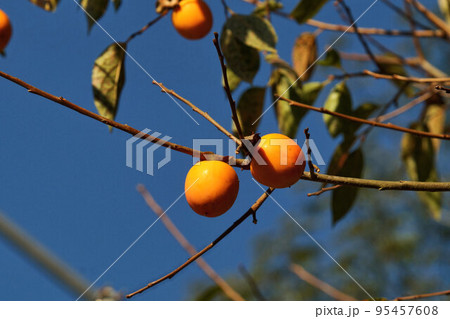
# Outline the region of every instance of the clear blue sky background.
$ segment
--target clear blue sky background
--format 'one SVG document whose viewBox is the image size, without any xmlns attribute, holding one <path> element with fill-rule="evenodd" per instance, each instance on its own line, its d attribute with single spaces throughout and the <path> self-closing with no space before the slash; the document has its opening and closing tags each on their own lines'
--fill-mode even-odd
<svg viewBox="0 0 450 319">
<path fill-rule="evenodd" d="M 37 96 L 5 80 L 0 78 L 0 207 L 11 219 L 92 283 L 156 218 L 136 191 L 136 184 L 144 183 L 162 207 L 167 208 L 183 192 L 185 176 L 193 162 L 188 156 L 173 152 L 171 162 L 151 177 L 125 166 L 125 142 L 130 136 L 117 130 L 110 134 L 104 125 Z M 72 0 L 61 1 L 56 13 L 48 13 L 26 1 L 11 0 L 1 2 L 1 7 L 11 18 L 15 30 L 6 57 L 0 59 L 0 69 L 58 96 L 62 97 L 95 112 L 90 80 L 94 59 L 113 41 L 96 25 L 88 36 L 86 17 Z M 129 53 L 158 81 L 173 89 L 206 111 L 226 127 L 230 127 L 229 107 L 220 84 L 221 73 L 211 35 L 199 41 L 187 41 L 177 34 L 168 16 L 129 44 Z M 126 82 L 116 120 L 142 130 L 148 128 L 172 137 L 173 142 L 190 146 L 193 138 L 224 138 L 217 130 L 196 114 L 189 111 L 201 125 L 196 125 L 173 102 L 151 83 L 151 79 L 132 60 L 126 59 Z M 128 293 L 165 274 L 187 259 L 187 254 L 159 222 L 100 279 L 96 286 L 110 285 L 121 292 Z M 37 267 L 0 237 L 0 300 L 74 300 L 75 296 Z M 189 240 L 198 248 L 206 245 L 243 213 L 261 195 L 261 189 L 251 180 L 249 172 L 239 172 L 241 190 L 233 209 L 223 216 L 213 220 L 194 214 L 182 197 L 167 213 Z M 256 234 L 271 230 L 279 219 L 288 218 L 273 202 L 269 201 L 260 209 L 258 225 L 247 221 L 205 257 L 222 276 L 236 272 L 239 263 L 251 268 L 252 240 Z M 116 40 L 121 41 L 155 17 L 153 0 L 124 1 L 120 11 L 114 12 L 112 5 L 100 23 Z M 182 300 L 190 297 L 189 284 L 205 276 L 196 266 L 192 265 L 174 278 L 137 297 L 136 300 Z M 315 29 L 274 17 L 273 22 L 279 33 L 279 55 L 290 62 L 290 51 L 296 37 L 302 32 Z M 328 159 L 335 144 L 326 133 L 320 114 L 309 114 L 302 122 L 298 138 L 303 141 L 302 130 L 308 126 L 324 158 Z M 302 182 L 300 186 L 278 191 L 274 196 L 301 221 L 301 212 L 297 207 L 307 200 L 306 192 L 317 190 L 317 185 Z M 361 26 L 393 27 L 394 15 L 380 2 L 359 22 Z M 368 81 L 359 79 L 354 88 L 354 102 L 387 100 L 368 88 Z M 220 1 L 208 1 L 215 17 L 213 30 L 220 31 L 225 19 Z M 330 0 L 317 18 L 329 22 L 342 23 Z M 260 133 L 277 131 L 274 114 L 271 110 L 262 120 Z M 340 35 L 324 32 L 319 38 L 320 53 Z M 357 17 L 373 1 L 348 1 Z M 228 1 L 234 12 L 249 13 L 252 7 L 239 1 Z M 255 85 L 265 85 L 270 71 L 265 64 L 255 81 Z M 323 80 L 331 69 L 322 69 L 315 73 L 315 78 Z M 400 140 L 401 134 L 386 133 L 386 140 Z M 343 36 L 339 46 L 347 45 L 353 35 Z M 347 51 L 363 52 L 358 44 Z M 295 1 L 285 1 L 289 12 Z M 236 100 L 248 84 L 235 93 Z M 399 162 L 399 155 L 394 153 L 392 161 Z M 383 91 L 386 87 L 380 82 L 376 87 Z M 322 103 L 327 94 L 322 94 L 318 102 Z M 265 108 L 272 103 L 267 95 Z M 156 155 L 162 157 L 164 153 L 160 148 Z M 436 1 L 423 1 L 434 6 Z"/>
</svg>

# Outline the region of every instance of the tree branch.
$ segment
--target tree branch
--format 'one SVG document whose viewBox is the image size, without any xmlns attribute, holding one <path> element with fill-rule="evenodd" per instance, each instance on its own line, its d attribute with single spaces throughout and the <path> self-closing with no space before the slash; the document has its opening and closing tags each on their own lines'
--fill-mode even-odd
<svg viewBox="0 0 450 319">
<path fill-rule="evenodd" d="M 413 300 L 427 298 L 438 296 L 450 295 L 450 290 L 448 290 L 444 291 L 431 293 L 414 295 L 410 296 L 400 297 L 395 298 L 394 301 L 398 301 Z"/>
<path fill-rule="evenodd" d="M 368 70 L 365 70 L 362 72 L 377 79 L 381 79 L 396 80 L 409 82 L 424 83 L 443 83 L 450 82 L 450 77 L 434 78 L 428 78 L 410 77 L 394 74 L 390 75 L 373 72 Z"/>
<path fill-rule="evenodd" d="M 446 33 L 441 30 L 417 30 L 413 31 L 399 30 L 390 30 L 375 28 L 358 28 L 359 33 L 363 35 L 374 35 L 397 36 L 408 36 L 425 37 L 429 37 L 446 38 Z M 310 19 L 306 21 L 306 24 L 325 30 L 332 31 L 343 32 L 347 30 L 348 26 L 342 25 L 332 24 L 316 20 Z M 350 28 L 347 32 L 351 33 L 355 33 L 355 28 Z"/>
<path fill-rule="evenodd" d="M 201 115 L 212 124 L 220 131 L 228 137 L 234 141 L 240 146 L 243 144 L 241 140 L 237 138 L 232 134 L 228 131 L 216 121 L 206 112 L 203 111 L 188 100 L 184 98 L 178 94 L 173 90 L 167 88 L 161 83 L 159 83 L 155 81 L 151 82 L 160 87 L 163 93 L 166 93 L 173 96 L 187 105 L 194 111 Z"/>
<path fill-rule="evenodd" d="M 30 237 L 21 229 L 11 221 L 0 211 L 0 233 L 8 240 L 26 254 L 30 259 L 38 264 L 51 275 L 57 279 L 78 296 L 82 295 L 84 300 L 97 300 L 97 293 L 90 290 L 89 284 L 76 273 L 44 247 L 40 245 L 36 239 Z"/>
<path fill-rule="evenodd" d="M 127 44 L 136 37 L 142 34 L 153 25 L 165 16 L 166 15 L 162 14 L 160 15 L 159 15 L 155 18 L 149 22 L 142 28 L 140 30 L 135 32 L 129 36 L 125 42 Z"/>
<path fill-rule="evenodd" d="M 404 181 L 391 181 L 375 180 L 346 177 L 321 174 L 316 173 L 316 179 L 312 178 L 309 172 L 304 172 L 301 179 L 311 181 L 346 186 L 377 189 L 381 191 L 390 190 L 413 191 L 442 192 L 450 192 L 450 182 L 426 182 Z"/>
<path fill-rule="evenodd" d="M 154 199 L 144 185 L 138 185 L 137 189 L 142 196 L 149 207 L 161 220 L 165 227 L 184 249 L 185 249 L 191 257 L 198 253 L 195 249 L 180 231 Z M 214 281 L 231 300 L 238 301 L 244 301 L 245 299 L 236 291 L 200 256 L 196 261 L 197 264 L 210 279 Z"/>
<path fill-rule="evenodd" d="M 213 42 L 216 48 L 217 52 L 220 62 L 223 76 L 224 84 L 224 89 L 228 98 L 232 114 L 232 119 L 236 127 L 239 137 L 242 141 L 244 138 L 244 134 L 243 136 L 242 130 L 236 110 L 236 104 L 232 96 L 231 89 L 230 90 L 227 74 L 227 67 L 225 63 L 223 54 L 220 48 L 219 41 L 219 37 L 217 32 L 214 32 L 214 37 Z"/>
<path fill-rule="evenodd" d="M 31 93 L 35 94 L 49 100 L 59 104 L 102 123 L 116 128 L 144 140 L 147 140 L 173 150 L 179 152 L 193 156 L 198 157 L 202 160 L 209 158 L 213 158 L 221 161 L 228 162 L 232 165 L 246 169 L 247 167 L 242 159 L 236 159 L 233 157 L 220 155 L 209 152 L 201 152 L 188 147 L 177 144 L 146 134 L 136 129 L 125 124 L 122 124 L 99 115 L 81 107 L 67 100 L 62 97 L 58 97 L 37 88 L 19 79 L 0 71 L 0 76 L 27 89 Z"/>
<path fill-rule="evenodd" d="M 429 10 L 418 1 L 416 0 L 406 0 L 407 2 L 411 4 L 421 13 L 432 23 L 440 29 L 446 33 L 447 37 L 450 37 L 450 26 L 444 21 Z"/>
<path fill-rule="evenodd" d="M 281 96 L 276 96 L 280 99 L 290 103 L 292 105 L 317 112 L 341 118 L 347 120 L 351 121 L 365 124 L 377 127 L 381 127 L 387 129 L 404 132 L 423 137 L 436 138 L 446 140 L 450 140 L 450 135 L 446 134 L 437 134 L 429 132 L 416 130 L 395 125 L 388 123 L 387 124 L 374 121 L 367 120 L 344 114 L 336 112 L 330 111 L 324 108 L 320 108 L 297 102 L 286 98 Z"/>
<path fill-rule="evenodd" d="M 375 56 L 363 36 L 359 31 L 350 8 L 347 6 L 344 0 L 339 0 L 339 4 L 343 7 L 346 13 L 350 23 L 350 25 L 353 25 L 353 28 L 364 49 L 373 62 L 377 67 L 380 72 L 383 72 L 383 66 L 376 60 Z"/>
<path fill-rule="evenodd" d="M 314 196 L 318 196 L 325 192 L 329 191 L 342 187 L 342 185 L 338 184 L 330 187 L 326 187 L 322 188 L 318 191 L 312 193 L 308 193 L 307 196 L 309 197 Z"/>
<path fill-rule="evenodd" d="M 208 245 L 181 265 L 171 272 L 155 281 L 151 282 L 144 287 L 134 292 L 127 295 L 126 297 L 130 298 L 145 291 L 150 288 L 168 279 L 172 278 L 182 270 L 215 246 L 236 228 L 245 220 L 250 216 L 252 216 L 261 206 L 268 197 L 274 190 L 273 188 L 269 188 L 252 206 L 248 211 L 237 220 L 219 236 L 213 241 Z"/>
<path fill-rule="evenodd" d="M 296 264 L 291 264 L 290 270 L 301 279 L 328 295 L 336 300 L 343 301 L 356 301 L 357 299 L 337 289 L 325 282 L 316 277 L 307 271 L 301 266 Z"/>
</svg>

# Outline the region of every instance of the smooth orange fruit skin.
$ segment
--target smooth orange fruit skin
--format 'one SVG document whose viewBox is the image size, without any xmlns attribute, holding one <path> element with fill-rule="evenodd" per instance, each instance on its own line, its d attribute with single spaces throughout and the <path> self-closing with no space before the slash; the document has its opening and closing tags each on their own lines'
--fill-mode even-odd
<svg viewBox="0 0 450 319">
<path fill-rule="evenodd" d="M 213 17 L 209 6 L 202 0 L 182 0 L 177 7 L 174 8 L 172 14 L 172 23 L 179 34 L 184 37 L 191 40 L 201 39 L 208 34 L 212 27 L 213 21 Z"/>
<path fill-rule="evenodd" d="M 285 188 L 293 185 L 300 179 L 304 171 L 306 163 L 304 155 L 300 146 L 287 136 L 276 133 L 263 135 L 255 150 L 261 157 L 267 165 L 262 165 L 265 163 L 259 163 L 255 158 L 251 161 L 250 168 L 253 178 L 260 183 L 266 186 L 276 188 Z"/>
<path fill-rule="evenodd" d="M 4 50 L 8 44 L 10 40 L 12 33 L 12 27 L 9 19 L 6 13 L 0 9 L 0 52 Z"/>
<path fill-rule="evenodd" d="M 232 207 L 237 197 L 239 189 L 239 179 L 234 169 L 229 165 L 223 162 L 217 161 L 202 161 L 195 164 L 189 171 L 186 177 L 185 186 L 185 197 L 190 207 L 198 214 L 208 217 L 216 217 L 222 215 Z"/>
</svg>

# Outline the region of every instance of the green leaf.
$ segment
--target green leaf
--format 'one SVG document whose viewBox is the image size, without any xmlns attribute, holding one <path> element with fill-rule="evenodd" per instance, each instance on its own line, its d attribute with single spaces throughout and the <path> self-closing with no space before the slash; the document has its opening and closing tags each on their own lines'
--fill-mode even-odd
<svg viewBox="0 0 450 319">
<path fill-rule="evenodd" d="M 429 104 L 427 106 L 424 121 L 430 132 L 436 134 L 442 134 L 444 133 L 446 117 L 446 106 L 442 104 Z M 435 151 L 436 155 L 439 151 L 441 139 L 434 138 L 431 139 L 434 151 Z"/>
<path fill-rule="evenodd" d="M 296 101 L 301 102 L 301 90 L 300 81 L 295 82 L 296 80 L 296 73 L 292 69 L 278 68 L 273 71 L 270 81 L 272 90 L 272 94 L 275 104 L 275 111 L 279 129 L 281 133 L 295 139 L 300 122 L 306 113 L 306 110 L 296 106 L 292 106 L 287 102 L 276 98 L 275 95 L 282 96 Z"/>
<path fill-rule="evenodd" d="M 230 30 L 224 28 L 220 38 L 220 42 L 223 53 L 226 60 L 228 69 L 232 71 L 236 76 L 245 81 L 251 83 L 254 77 L 259 70 L 260 62 L 259 54 L 257 50 L 242 43 L 235 38 Z"/>
<path fill-rule="evenodd" d="M 326 53 L 324 58 L 322 60 L 318 61 L 318 64 L 324 66 L 330 66 L 338 68 L 342 68 L 341 59 L 338 51 L 337 51 L 333 49 L 329 49 Z"/>
<path fill-rule="evenodd" d="M 242 43 L 248 46 L 261 51 L 276 52 L 275 48 L 277 41 L 277 36 L 273 27 L 268 20 L 254 15 L 245 15 L 233 14 L 226 22 L 223 29 L 231 32 L 232 36 L 239 40 Z"/>
<path fill-rule="evenodd" d="M 449 22 L 450 24 L 450 0 L 438 0 L 439 7 L 442 14 L 445 18 L 448 24 Z"/>
<path fill-rule="evenodd" d="M 38 6 L 47 11 L 55 11 L 59 2 L 59 0 L 28 0 L 32 3 Z"/>
<path fill-rule="evenodd" d="M 358 193 L 358 187 L 353 187 L 343 186 L 332 191 L 332 199 L 333 224 L 335 224 L 345 216 L 349 212 L 355 201 Z M 348 177 L 359 178 L 361 177 L 364 164 L 364 160 L 363 153 L 361 149 L 357 149 L 348 156 L 341 170 L 340 171 L 340 175 Z"/>
<path fill-rule="evenodd" d="M 301 24 L 305 22 L 309 19 L 314 17 L 320 10 L 322 7 L 327 1 L 328 0 L 301 0 L 290 14 L 292 18 L 298 22 L 300 24 Z"/>
<path fill-rule="evenodd" d="M 94 102 L 99 114 L 109 119 L 114 120 L 118 107 L 119 98 L 125 81 L 125 70 L 124 66 L 126 43 L 120 43 L 120 46 L 115 43 L 107 48 L 96 60 L 92 72 L 92 84 L 94 95 Z"/>
<path fill-rule="evenodd" d="M 262 113 L 263 109 L 266 90 L 266 87 L 251 87 L 244 92 L 241 96 L 238 102 L 237 107 L 237 112 L 238 116 L 244 136 L 249 136 L 256 131 L 260 121 L 260 117 Z M 238 136 L 236 128 L 233 121 L 232 125 L 233 135 Z M 254 125 L 252 124 L 257 121 Z"/>
<path fill-rule="evenodd" d="M 431 139 L 408 134 L 404 134 L 401 144 L 402 152 L 402 157 L 409 177 L 415 181 L 430 182 L 434 182 L 438 181 L 438 176 L 435 164 L 435 154 Z M 418 192 L 419 198 L 427 206 L 434 219 L 440 219 L 441 215 L 441 207 L 442 197 L 440 192 Z M 410 127 L 417 130 L 428 131 L 426 127 L 420 124 L 414 124 Z"/>
<path fill-rule="evenodd" d="M 301 89 L 301 98 L 302 102 L 309 105 L 313 105 L 324 86 L 322 82 L 306 82 L 308 83 L 304 83 Z"/>
<path fill-rule="evenodd" d="M 120 8 L 122 1 L 123 0 L 112 0 L 113 3 L 116 11 Z"/>
<path fill-rule="evenodd" d="M 352 113 L 352 102 L 350 92 L 347 87 L 345 81 L 342 81 L 335 86 L 332 90 L 327 99 L 324 105 L 324 109 L 331 111 L 349 115 Z M 337 137 L 341 133 L 347 134 L 350 132 L 348 124 L 348 121 L 343 119 L 326 114 L 324 114 L 323 119 L 327 126 L 328 130 L 330 134 L 333 138 Z"/>
<path fill-rule="evenodd" d="M 302 81 L 307 81 L 310 77 L 314 69 L 314 63 L 317 58 L 317 51 L 316 38 L 313 34 L 308 32 L 304 32 L 297 38 L 292 51 L 292 58 L 293 68 Z"/>
<path fill-rule="evenodd" d="M 231 92 L 233 92 L 238 87 L 241 82 L 241 80 L 231 69 L 227 68 L 227 72 L 228 84 L 230 88 Z M 225 86 L 224 82 L 224 78 L 222 76 L 222 84 L 223 88 Z"/>
<path fill-rule="evenodd" d="M 88 25 L 88 30 L 90 31 L 92 27 L 95 23 L 95 21 L 98 21 L 103 16 L 107 9 L 109 2 L 109 0 L 81 0 L 80 4 L 83 8 L 85 11 L 87 19 Z"/>
<path fill-rule="evenodd" d="M 283 8 L 283 4 L 275 0 L 269 0 L 267 1 L 258 3 L 255 8 L 252 14 L 263 18 L 272 12 L 275 12 Z"/>
</svg>

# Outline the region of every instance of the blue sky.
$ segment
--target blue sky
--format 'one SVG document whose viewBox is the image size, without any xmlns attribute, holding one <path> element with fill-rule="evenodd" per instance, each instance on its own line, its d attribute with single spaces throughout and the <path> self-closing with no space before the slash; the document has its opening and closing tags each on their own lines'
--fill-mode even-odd
<svg viewBox="0 0 450 319">
<path fill-rule="evenodd" d="M 104 125 L 37 96 L 5 80 L 0 79 L 0 208 L 11 219 L 89 281 L 93 281 L 156 219 L 136 190 L 136 184 L 143 183 L 163 208 L 169 207 L 184 190 L 184 178 L 193 162 L 188 156 L 173 152 L 171 161 L 152 177 L 125 166 L 125 143 L 130 136 L 115 129 L 111 135 Z M 94 111 L 90 78 L 94 59 L 113 41 L 96 25 L 88 36 L 85 16 L 73 1 L 62 1 L 55 14 L 49 13 L 25 1 L 2 1 L 1 8 L 9 15 L 13 25 L 13 37 L 7 49 L 7 58 L 0 58 L 0 69 L 42 89 Z M 152 77 L 199 106 L 226 127 L 230 127 L 229 107 L 220 84 L 221 73 L 211 34 L 200 41 L 189 41 L 180 37 L 171 26 L 170 18 L 166 17 L 128 45 L 129 52 Z M 189 111 L 201 125 L 196 124 L 153 84 L 149 77 L 131 60 L 126 60 L 126 82 L 116 120 L 142 130 L 146 128 L 170 136 L 175 143 L 191 146 L 193 138 L 223 138 L 220 132 L 196 114 Z M 128 293 L 165 274 L 184 261 L 188 256 L 160 223 L 156 223 L 99 281 L 96 286 L 111 285 L 117 290 Z M 0 237 L 0 300 L 72 300 L 76 297 L 37 267 Z M 210 219 L 195 215 L 182 197 L 167 214 L 198 249 L 204 247 L 244 212 L 261 195 L 261 189 L 251 180 L 249 171 L 239 172 L 241 191 L 233 208 L 222 217 Z M 252 241 L 256 234 L 270 230 L 277 220 L 288 217 L 273 203 L 269 201 L 260 209 L 258 225 L 247 221 L 206 256 L 206 260 L 223 276 L 236 272 L 239 263 L 251 267 Z M 122 41 L 155 17 L 153 0 L 124 1 L 118 13 L 110 8 L 100 23 L 117 40 Z M 206 276 L 193 264 L 174 278 L 137 297 L 136 300 L 183 300 L 189 297 L 189 284 Z M 273 21 L 279 36 L 278 50 L 281 57 L 290 61 L 290 51 L 297 35 L 312 28 L 274 17 Z M 302 130 L 308 126 L 324 158 L 328 159 L 335 144 L 326 132 L 320 114 L 309 114 L 302 123 L 298 138 L 303 141 Z M 307 199 L 306 194 L 318 186 L 304 182 L 299 186 L 278 191 L 274 195 L 288 210 L 301 217 L 296 207 Z M 386 7 L 379 3 L 359 22 L 361 26 L 391 27 L 393 23 L 388 17 Z M 220 1 L 208 1 L 214 14 L 214 31 L 220 31 L 225 19 Z M 364 94 L 354 94 L 355 103 L 380 99 L 374 90 L 363 90 L 367 82 L 361 79 L 356 85 Z M 269 111 L 262 121 L 259 132 L 266 133 L 277 131 L 274 113 Z M 330 22 L 342 23 L 330 2 L 316 18 Z M 320 52 L 340 34 L 325 32 L 319 36 Z M 238 1 L 228 1 L 234 11 L 249 14 L 252 6 Z M 357 17 L 372 1 L 349 1 Z M 264 64 L 255 81 L 255 85 L 265 85 L 270 71 Z M 316 79 L 324 79 L 329 69 L 316 72 Z M 347 46 L 349 51 L 362 52 L 358 43 L 355 47 Z M 387 138 L 400 139 L 400 134 L 387 133 Z M 340 45 L 350 42 L 350 35 L 342 38 Z M 234 93 L 237 100 L 243 88 Z M 165 151 L 159 150 L 157 156 L 163 157 Z M 318 103 L 323 101 L 327 94 L 322 94 Z M 267 96 L 265 108 L 271 104 Z"/>
</svg>

